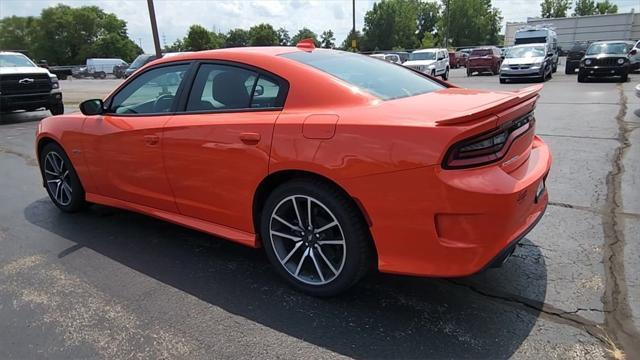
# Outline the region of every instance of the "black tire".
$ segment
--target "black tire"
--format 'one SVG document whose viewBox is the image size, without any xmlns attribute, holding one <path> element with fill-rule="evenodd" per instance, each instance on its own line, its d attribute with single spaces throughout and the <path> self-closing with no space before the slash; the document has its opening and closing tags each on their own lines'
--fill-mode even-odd
<svg viewBox="0 0 640 360">
<path fill-rule="evenodd" d="M 578 73 L 577 80 L 579 83 L 583 83 L 586 82 L 587 78 L 586 77 L 583 73 L 584 72 L 580 71 Z"/>
<path fill-rule="evenodd" d="M 621 76 L 621 82 L 626 83 L 629 79 L 628 73 L 623 73 Z"/>
<path fill-rule="evenodd" d="M 49 108 L 49 112 L 50 111 L 52 115 L 60 115 L 64 114 L 64 107 L 63 103 L 58 103 L 53 106 Z"/>
<path fill-rule="evenodd" d="M 569 64 L 567 64 L 565 68 L 565 74 L 570 75 L 575 73 L 575 67 L 573 65 Z"/>
<path fill-rule="evenodd" d="M 467 68 L 466 74 L 467 72 L 467 77 L 473 76 L 472 75 L 472 73 L 471 69 Z"/>
<path fill-rule="evenodd" d="M 558 66 L 557 62 L 552 65 L 552 69 L 551 73 L 555 73 L 557 70 L 557 64 Z"/>
<path fill-rule="evenodd" d="M 449 77 L 449 69 L 447 66 L 445 73 L 442 75 L 442 79 L 445 81 L 447 81 Z"/>
<path fill-rule="evenodd" d="M 431 71 L 430 76 L 435 78 L 436 76 L 436 74 L 435 69 Z"/>
<path fill-rule="evenodd" d="M 53 203 L 61 210 L 65 212 L 76 212 L 84 208 L 87 204 L 85 200 L 85 191 L 69 158 L 62 148 L 57 143 L 49 143 L 43 147 L 39 155 L 41 172 L 43 179 L 43 184 Z M 51 166 L 51 162 L 47 160 L 48 155 L 62 160 L 62 174 L 58 176 L 51 173 L 52 172 L 61 173 Z M 48 183 L 54 179 L 62 179 L 58 190 L 62 193 L 55 193 L 57 187 L 55 183 Z M 70 192 L 64 191 L 64 185 L 68 186 Z"/>
<path fill-rule="evenodd" d="M 500 78 L 499 81 L 501 84 L 505 84 L 506 83 L 506 79 L 502 78 Z"/>
<path fill-rule="evenodd" d="M 277 187 L 267 198 L 261 215 L 260 228 L 261 239 L 268 258 L 277 273 L 298 290 L 314 296 L 324 297 L 336 295 L 349 289 L 361 279 L 371 268 L 374 260 L 371 236 L 358 207 L 336 187 L 321 180 L 310 178 L 301 178 L 289 181 Z M 316 229 L 308 230 L 307 224 L 308 220 L 304 220 L 307 208 L 305 199 L 312 198 L 330 211 L 340 227 L 334 226 L 330 232 L 340 230 L 344 241 L 338 251 L 328 251 L 336 248 L 321 248 L 318 242 L 323 238 L 313 239 Z M 286 231 L 302 239 L 297 241 L 271 234 L 272 227 L 285 226 L 279 221 L 271 220 L 275 210 L 278 216 L 287 216 L 286 221 L 297 227 L 302 221 L 302 233 L 285 227 Z M 319 281 L 318 272 L 330 275 L 327 283 L 315 284 L 297 278 L 290 271 L 305 267 L 316 272 L 315 278 Z M 325 272 L 317 267 L 310 267 L 316 263 L 304 259 L 310 248 L 318 259 L 322 249 L 329 254 L 329 257 L 322 255 Z M 322 214 L 327 215 L 324 208 L 316 204 L 315 209 L 316 218 L 312 215 L 312 224 L 324 224 Z M 340 258 L 341 266 L 335 274 L 328 268 L 326 259 L 336 259 L 336 256 Z M 300 223 L 293 214 L 293 202 L 297 202 L 300 216 Z M 288 254 L 283 260 L 288 267 L 279 261 L 284 254 Z M 338 235 L 328 233 L 329 239 Z M 300 270 L 300 276 L 304 276 L 304 270 Z M 307 258 L 314 259 L 310 253 Z M 305 265 L 300 265 L 306 261 Z"/>
<path fill-rule="evenodd" d="M 99 76 L 100 79 L 105 79 L 106 77 L 106 73 L 104 72 L 99 72 L 98 76 Z"/>
</svg>

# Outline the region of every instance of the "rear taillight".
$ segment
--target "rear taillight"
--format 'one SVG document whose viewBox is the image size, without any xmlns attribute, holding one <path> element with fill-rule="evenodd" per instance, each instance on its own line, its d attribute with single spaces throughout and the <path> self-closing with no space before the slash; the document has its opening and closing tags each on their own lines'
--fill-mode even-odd
<svg viewBox="0 0 640 360">
<path fill-rule="evenodd" d="M 443 168 L 448 169 L 454 169 L 472 167 L 484 165 L 498 161 L 504 157 L 514 140 L 532 129 L 535 121 L 533 113 L 529 113 L 523 117 L 506 123 L 499 128 L 491 131 L 459 142 L 453 145 L 447 153 L 443 162 Z"/>
</svg>

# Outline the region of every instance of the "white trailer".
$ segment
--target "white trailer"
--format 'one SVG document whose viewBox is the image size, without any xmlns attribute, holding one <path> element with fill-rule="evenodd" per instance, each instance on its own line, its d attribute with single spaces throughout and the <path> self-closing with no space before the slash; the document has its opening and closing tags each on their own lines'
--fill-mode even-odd
<svg viewBox="0 0 640 360">
<path fill-rule="evenodd" d="M 121 59 L 115 58 L 90 58 L 86 60 L 86 67 L 88 75 L 97 78 L 104 78 L 109 74 L 113 75 L 115 66 L 128 64 Z"/>
</svg>

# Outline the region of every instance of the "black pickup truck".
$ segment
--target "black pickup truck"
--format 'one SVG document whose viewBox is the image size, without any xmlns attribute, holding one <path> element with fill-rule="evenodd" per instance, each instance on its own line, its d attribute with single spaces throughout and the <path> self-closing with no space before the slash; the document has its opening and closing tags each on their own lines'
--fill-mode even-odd
<svg viewBox="0 0 640 360">
<path fill-rule="evenodd" d="M 21 110 L 32 111 L 43 108 L 48 109 L 54 115 L 64 114 L 64 108 L 61 89 L 57 77 L 44 68 L 39 67 L 23 54 L 15 52 L 0 52 L 0 112 L 5 112 L 17 110 Z"/>
</svg>

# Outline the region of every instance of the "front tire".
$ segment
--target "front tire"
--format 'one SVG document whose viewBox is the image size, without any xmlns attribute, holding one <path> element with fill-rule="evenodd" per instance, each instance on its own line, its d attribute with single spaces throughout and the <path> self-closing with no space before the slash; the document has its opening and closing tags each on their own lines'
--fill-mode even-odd
<svg viewBox="0 0 640 360">
<path fill-rule="evenodd" d="M 85 207 L 85 192 L 82 186 L 75 170 L 70 160 L 62 148 L 57 143 L 50 143 L 45 145 L 40 154 L 40 163 L 44 186 L 52 201 L 59 209 L 65 212 L 75 212 Z"/>
<path fill-rule="evenodd" d="M 574 66 L 570 64 L 566 64 L 565 70 L 565 74 L 570 75 L 575 73 L 575 68 Z"/>
<path fill-rule="evenodd" d="M 310 295 L 323 297 L 336 295 L 347 290 L 363 277 L 370 268 L 373 260 L 370 235 L 367 227 L 357 206 L 339 190 L 330 184 L 314 179 L 297 179 L 285 183 L 276 188 L 267 198 L 261 217 L 260 234 L 267 256 L 277 273 L 297 289 Z"/>
<path fill-rule="evenodd" d="M 64 107 L 63 103 L 58 103 L 56 104 L 50 108 L 49 109 L 52 115 L 60 115 L 64 114 Z"/>
</svg>

